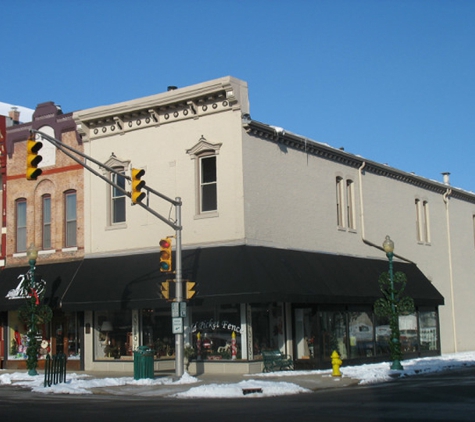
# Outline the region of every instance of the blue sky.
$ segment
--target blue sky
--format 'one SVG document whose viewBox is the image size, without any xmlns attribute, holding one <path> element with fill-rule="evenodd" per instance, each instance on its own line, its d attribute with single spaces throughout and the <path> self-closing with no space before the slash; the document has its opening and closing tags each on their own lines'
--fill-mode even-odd
<svg viewBox="0 0 475 422">
<path fill-rule="evenodd" d="M 245 80 L 249 85 L 252 118 L 382 163 L 442 182 L 441 172 L 450 172 L 452 186 L 475 192 L 475 0 L 183 0 L 177 1 L 145 0 L 18 0 L 1 2 L 2 64 L 0 68 L 0 101 L 33 108 L 40 102 L 55 101 L 66 112 L 129 100 L 166 91 L 168 85 L 185 86 L 229 75 Z"/>
</svg>

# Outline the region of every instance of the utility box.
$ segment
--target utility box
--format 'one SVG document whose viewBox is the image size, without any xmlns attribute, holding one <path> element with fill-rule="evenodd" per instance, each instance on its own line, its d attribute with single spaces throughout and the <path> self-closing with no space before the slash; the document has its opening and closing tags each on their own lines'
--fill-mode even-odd
<svg viewBox="0 0 475 422">
<path fill-rule="evenodd" d="M 137 350 L 134 351 L 134 378 L 135 380 L 148 378 L 153 379 L 154 377 L 154 350 L 153 350 L 147 346 L 139 346 Z"/>
</svg>

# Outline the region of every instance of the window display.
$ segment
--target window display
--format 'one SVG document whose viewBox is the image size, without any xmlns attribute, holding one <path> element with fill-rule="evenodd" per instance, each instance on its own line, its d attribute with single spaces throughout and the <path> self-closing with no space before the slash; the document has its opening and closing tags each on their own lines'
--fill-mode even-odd
<svg viewBox="0 0 475 422">
<path fill-rule="evenodd" d="M 401 352 L 417 352 L 418 348 L 417 318 L 415 314 L 411 314 L 409 315 L 405 315 L 399 316 L 399 328 L 400 334 Z"/>
<path fill-rule="evenodd" d="M 175 357 L 175 351 L 174 347 L 175 343 L 175 337 L 172 331 L 172 323 L 170 309 L 162 310 L 149 310 L 142 310 L 142 332 L 143 344 L 154 350 L 156 358 L 160 359 L 167 358 Z"/>
<path fill-rule="evenodd" d="M 14 359 L 27 360 L 28 337 L 27 335 L 28 327 L 22 322 L 18 311 L 9 311 L 9 324 L 10 328 L 9 332 L 9 336 L 8 359 Z M 50 352 L 50 339 L 47 325 L 43 324 L 39 329 L 37 335 L 37 341 L 40 347 L 38 359 L 45 359 L 46 354 Z"/>
<path fill-rule="evenodd" d="M 372 313 L 368 312 L 349 312 L 349 335 L 350 357 L 353 358 L 375 356 L 374 345 L 374 333 L 373 328 Z"/>
<path fill-rule="evenodd" d="M 438 350 L 437 312 L 433 311 L 419 311 L 419 322 L 420 342 L 420 346 L 421 350 Z"/>
<path fill-rule="evenodd" d="M 320 349 L 322 353 L 322 358 L 324 361 L 331 360 L 331 353 L 336 350 L 342 359 L 348 358 L 346 336 L 346 313 L 339 311 L 323 311 L 319 312 L 320 322 L 320 336 L 319 334 Z"/>
<path fill-rule="evenodd" d="M 95 313 L 95 341 L 94 356 L 97 360 L 120 359 L 133 359 L 132 342 L 132 315 L 130 310 L 122 310 L 120 311 L 101 311 Z"/>
<path fill-rule="evenodd" d="M 192 317 L 191 331 L 192 337 L 192 346 L 194 350 L 194 358 L 200 360 L 241 359 L 241 336 L 240 309 L 238 305 L 231 305 L 214 308 L 198 310 L 194 311 Z"/>
<path fill-rule="evenodd" d="M 315 358 L 318 349 L 316 340 L 318 331 L 318 318 L 317 313 L 311 308 L 298 308 L 294 310 L 295 320 L 295 336 L 297 359 L 311 359 Z"/>
</svg>

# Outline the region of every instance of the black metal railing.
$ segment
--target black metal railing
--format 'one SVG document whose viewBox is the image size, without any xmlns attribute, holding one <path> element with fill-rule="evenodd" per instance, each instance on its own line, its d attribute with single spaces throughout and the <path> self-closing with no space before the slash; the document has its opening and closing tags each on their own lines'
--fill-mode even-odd
<svg viewBox="0 0 475 422">
<path fill-rule="evenodd" d="M 51 356 L 49 354 L 46 356 L 45 367 L 45 372 L 44 387 L 58 384 L 66 381 L 66 365 L 67 359 L 65 353 L 59 353 L 59 354 Z"/>
</svg>

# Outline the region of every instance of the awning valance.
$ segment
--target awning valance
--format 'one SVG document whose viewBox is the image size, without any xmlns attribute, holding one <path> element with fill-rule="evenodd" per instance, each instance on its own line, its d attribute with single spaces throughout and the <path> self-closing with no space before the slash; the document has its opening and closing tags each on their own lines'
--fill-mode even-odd
<svg viewBox="0 0 475 422">
<path fill-rule="evenodd" d="M 59 303 L 61 298 L 74 278 L 83 261 L 79 260 L 59 263 L 41 264 L 41 259 L 38 259 L 35 274 L 35 280 L 43 280 L 46 282 L 45 303 L 54 308 L 59 307 Z M 24 267 L 11 267 L 3 269 L 0 273 L 0 311 L 17 309 L 25 303 L 25 298 L 21 298 L 19 287 L 24 277 L 30 269 L 29 265 Z"/>
<path fill-rule="evenodd" d="M 363 304 L 372 305 L 377 298 L 381 297 L 378 280 L 381 273 L 388 271 L 388 261 L 384 259 L 373 259 L 252 246 L 242 245 L 236 246 L 191 249 L 183 251 L 183 278 L 197 282 L 198 293 L 191 304 L 211 305 L 216 304 L 281 302 L 359 305 Z M 159 297 L 160 282 L 175 277 L 160 272 L 158 268 L 158 253 L 85 259 L 61 301 L 63 308 L 72 310 L 153 308 L 167 306 L 166 302 Z M 394 262 L 394 271 L 403 271 L 407 277 L 406 293 L 413 298 L 418 306 L 437 306 L 445 303 L 442 296 L 415 264 Z"/>
</svg>

